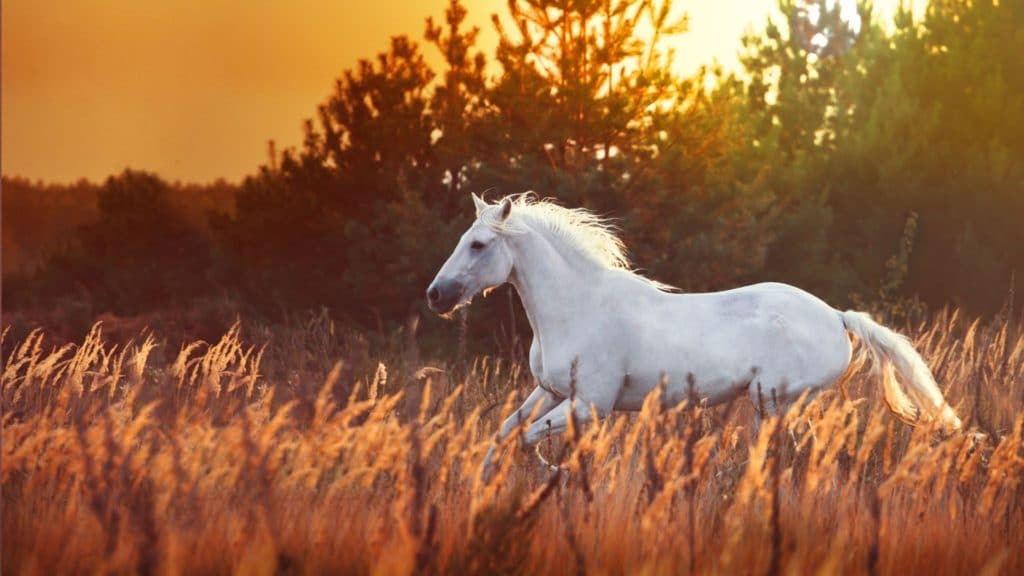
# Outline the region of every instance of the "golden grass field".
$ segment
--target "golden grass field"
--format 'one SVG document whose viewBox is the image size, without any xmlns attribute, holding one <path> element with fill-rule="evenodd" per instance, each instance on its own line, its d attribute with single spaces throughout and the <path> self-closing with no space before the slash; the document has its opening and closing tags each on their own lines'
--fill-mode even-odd
<svg viewBox="0 0 1024 576">
<path fill-rule="evenodd" d="M 178 351 L 146 334 L 120 346 L 106 341 L 99 325 L 77 345 L 55 346 L 40 332 L 4 345 L 2 463 L 2 570 L 8 574 L 115 573 L 204 574 L 448 573 L 599 574 L 1024 574 L 1024 333 L 1014 323 L 970 321 L 942 312 L 909 331 L 968 427 L 979 433 L 942 438 L 934 431 L 899 424 L 886 410 L 877 383 L 864 368 L 849 386 L 850 401 L 832 389 L 794 407 L 782 418 L 767 418 L 755 435 L 749 400 L 710 409 L 697 406 L 662 407 L 654 396 L 640 415 L 620 415 L 541 445 L 549 461 L 561 456 L 569 474 L 550 473 L 510 436 L 491 482 L 479 480 L 480 464 L 501 419 L 531 385 L 528 370 L 507 360 L 481 359 L 424 370 L 400 344 L 382 363 L 368 361 L 321 323 L 287 335 L 233 328 L 218 343 L 193 343 Z"/>
</svg>

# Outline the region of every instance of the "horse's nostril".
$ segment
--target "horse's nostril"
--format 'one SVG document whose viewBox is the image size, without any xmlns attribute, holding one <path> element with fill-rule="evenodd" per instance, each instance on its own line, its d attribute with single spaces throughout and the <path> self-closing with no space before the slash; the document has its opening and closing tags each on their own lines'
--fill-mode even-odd
<svg viewBox="0 0 1024 576">
<path fill-rule="evenodd" d="M 431 302 L 437 302 L 440 297 L 440 293 L 436 287 L 432 287 L 428 292 L 428 297 Z"/>
</svg>

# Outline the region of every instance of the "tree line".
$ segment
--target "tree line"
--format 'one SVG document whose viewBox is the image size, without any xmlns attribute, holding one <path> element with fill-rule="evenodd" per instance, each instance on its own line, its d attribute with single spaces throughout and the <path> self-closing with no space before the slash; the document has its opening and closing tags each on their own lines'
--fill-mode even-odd
<svg viewBox="0 0 1024 576">
<path fill-rule="evenodd" d="M 268 319 L 323 306 L 352 326 L 395 327 L 424 310 L 423 290 L 473 216 L 468 192 L 490 191 L 492 196 L 529 190 L 616 217 L 636 263 L 646 274 L 687 291 L 715 290 L 764 279 L 795 283 L 839 306 L 881 300 L 911 303 L 894 311 L 951 304 L 987 314 L 1004 306 L 1024 265 L 1024 4 L 1004 1 L 933 0 L 921 20 L 901 9 L 892 23 L 883 23 L 862 4 L 863 26 L 847 49 L 815 54 L 800 34 L 799 1 L 780 0 L 778 14 L 743 40 L 739 73 L 709 66 L 684 79 L 673 74 L 666 39 L 687 29 L 669 0 L 512 0 L 504 18 L 493 17 L 501 39 L 493 55 L 481 52 L 460 0 L 450 0 L 443 21 L 427 20 L 422 40 L 396 35 L 385 51 L 341 73 L 330 96 L 304 124 L 303 143 L 270 157 L 257 172 L 236 185 L 182 186 L 145 172 L 127 171 L 84 189 L 80 214 L 58 244 L 20 270 L 4 269 L 4 309 L 44 308 L 61 299 L 84 300 L 95 313 L 138 314 L 214 298 Z M 47 186 L 4 178 L 4 260 L 11 245 L 23 251 L 40 244 L 26 224 L 8 235 L 14 204 L 20 219 L 48 200 Z M 423 57 L 428 49 L 441 53 L 444 63 L 435 71 Z"/>
</svg>

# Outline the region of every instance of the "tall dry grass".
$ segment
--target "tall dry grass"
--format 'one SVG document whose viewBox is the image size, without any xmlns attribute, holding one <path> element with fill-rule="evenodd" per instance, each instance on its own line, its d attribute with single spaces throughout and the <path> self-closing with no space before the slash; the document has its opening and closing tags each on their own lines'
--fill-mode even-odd
<svg viewBox="0 0 1024 576">
<path fill-rule="evenodd" d="M 394 350 L 393 359 L 378 366 L 329 346 L 324 324 L 265 345 L 245 344 L 237 326 L 216 343 L 194 343 L 172 354 L 148 335 L 122 346 L 106 343 L 99 325 L 78 345 L 51 348 L 41 332 L 5 347 L 2 395 L 3 569 L 10 574 L 107 573 L 656 573 L 841 573 L 1024 574 L 1024 335 L 1011 324 L 969 322 L 948 312 L 917 328 L 916 342 L 967 424 L 988 436 L 942 438 L 928 429 L 910 429 L 887 415 L 876 383 L 861 373 L 849 386 L 852 401 L 833 391 L 800 402 L 783 417 L 768 417 L 756 432 L 750 429 L 752 407 L 743 403 L 710 409 L 697 405 L 663 406 L 655 394 L 640 413 L 570 430 L 565 439 L 541 445 L 548 460 L 560 457 L 569 474 L 548 472 L 510 436 L 492 480 L 483 483 L 477 472 L 498 424 L 529 384 L 528 372 L 518 365 L 483 358 L 466 367 L 416 371 L 408 351 Z"/>
</svg>

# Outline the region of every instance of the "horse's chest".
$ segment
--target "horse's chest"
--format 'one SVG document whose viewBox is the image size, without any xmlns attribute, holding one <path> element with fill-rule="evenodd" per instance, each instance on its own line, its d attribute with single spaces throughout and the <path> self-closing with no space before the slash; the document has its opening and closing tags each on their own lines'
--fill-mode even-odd
<svg viewBox="0 0 1024 576">
<path fill-rule="evenodd" d="M 531 348 L 530 364 L 531 370 L 540 387 L 559 397 L 568 397 L 597 385 L 604 385 L 604 381 L 613 374 L 623 374 L 621 364 L 612 353 L 591 347 L 581 354 L 579 350 L 541 347 Z"/>
<path fill-rule="evenodd" d="M 560 397 L 568 397 L 571 393 L 571 386 L 569 381 L 571 369 L 562 370 L 559 362 L 553 362 L 549 364 L 545 361 L 546 357 L 550 358 L 555 356 L 550 349 L 546 355 L 544 349 L 539 340 L 535 339 L 530 350 L 530 366 L 531 372 L 540 387 L 550 393 Z M 560 377 L 563 371 L 567 377 Z"/>
<path fill-rule="evenodd" d="M 554 373 L 547 370 L 542 362 L 535 362 L 531 360 L 531 371 L 539 386 L 546 391 L 552 394 L 561 397 L 569 396 L 569 386 L 563 386 L 559 379 L 554 377 Z"/>
</svg>

